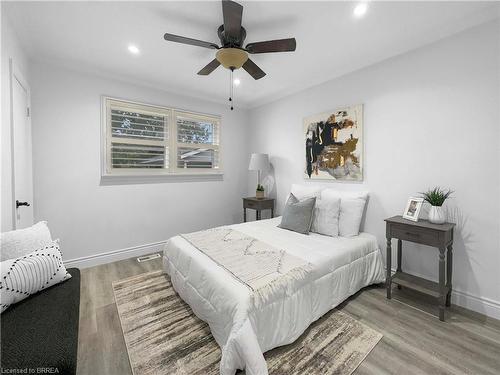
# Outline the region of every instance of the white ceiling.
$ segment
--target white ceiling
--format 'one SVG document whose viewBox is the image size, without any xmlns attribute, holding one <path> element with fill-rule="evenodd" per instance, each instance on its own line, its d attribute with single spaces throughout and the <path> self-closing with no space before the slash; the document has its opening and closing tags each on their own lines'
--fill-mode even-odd
<svg viewBox="0 0 500 375">
<path fill-rule="evenodd" d="M 2 2 L 2 10 L 6 12 L 21 41 L 32 59 L 43 60 L 101 73 L 169 91 L 225 102 L 228 96 L 229 72 L 221 67 L 209 76 L 199 76 L 195 73 L 214 58 L 214 50 L 163 41 L 163 34 L 167 32 L 218 43 L 216 29 L 222 22 L 220 1 L 198 2 L 137 2 Z M 256 82 L 242 68 L 235 73 L 242 83 L 236 90 L 236 104 L 245 107 L 256 106 L 418 47 L 473 26 L 499 17 L 500 3 L 484 2 L 370 2 L 366 16 L 360 20 L 353 17 L 354 2 L 296 2 L 244 1 L 243 25 L 247 30 L 247 42 L 293 37 L 297 39 L 296 52 L 255 55 L 251 57 L 268 75 Z M 126 50 L 129 43 L 137 44 L 142 53 L 134 57 Z"/>
</svg>

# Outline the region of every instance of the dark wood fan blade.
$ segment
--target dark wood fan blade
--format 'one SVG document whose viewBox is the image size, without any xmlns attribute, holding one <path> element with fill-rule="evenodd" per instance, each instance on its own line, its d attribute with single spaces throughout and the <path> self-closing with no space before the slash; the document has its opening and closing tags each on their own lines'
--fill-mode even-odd
<svg viewBox="0 0 500 375">
<path fill-rule="evenodd" d="M 239 4 L 233 1 L 227 0 L 222 0 L 222 5 L 224 28 L 224 33 L 227 38 L 234 39 L 240 39 L 242 18 L 243 7 Z"/>
<path fill-rule="evenodd" d="M 216 59 L 214 59 L 197 73 L 199 75 L 208 75 L 216 69 L 220 64 L 220 62 Z"/>
<path fill-rule="evenodd" d="M 257 80 L 265 76 L 267 74 L 259 68 L 251 59 L 249 59 L 242 65 L 243 69 L 249 73 L 255 80 Z"/>
<path fill-rule="evenodd" d="M 191 45 L 207 48 L 213 49 L 217 49 L 219 48 L 217 44 L 203 41 L 191 38 L 176 35 L 172 34 L 166 33 L 164 35 L 164 39 L 168 41 L 174 42 Z"/>
<path fill-rule="evenodd" d="M 253 43 L 249 43 L 246 47 L 247 51 L 252 54 L 260 53 L 281 52 L 287 52 L 296 50 L 296 42 L 295 38 L 284 39 L 267 41 Z"/>
</svg>

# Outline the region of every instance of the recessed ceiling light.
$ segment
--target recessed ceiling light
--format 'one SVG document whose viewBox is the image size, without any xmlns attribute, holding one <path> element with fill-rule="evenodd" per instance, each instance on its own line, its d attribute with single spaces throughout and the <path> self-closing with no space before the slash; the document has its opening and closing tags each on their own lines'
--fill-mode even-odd
<svg viewBox="0 0 500 375">
<path fill-rule="evenodd" d="M 237 78 L 236 77 L 233 81 L 233 82 L 235 86 L 239 86 L 240 84 L 240 80 Z"/>
<path fill-rule="evenodd" d="M 140 52 L 139 48 L 136 46 L 131 44 L 131 45 L 128 46 L 128 51 L 133 54 L 136 55 L 138 55 Z"/>
<path fill-rule="evenodd" d="M 359 18 L 363 17 L 366 13 L 368 8 L 368 4 L 364 2 L 357 4 L 353 11 L 354 16 L 358 18 Z"/>
</svg>

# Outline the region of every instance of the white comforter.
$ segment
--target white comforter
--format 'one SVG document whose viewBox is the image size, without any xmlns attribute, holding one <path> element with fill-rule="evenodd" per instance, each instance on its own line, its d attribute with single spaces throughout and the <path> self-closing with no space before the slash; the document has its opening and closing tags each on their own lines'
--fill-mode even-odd
<svg viewBox="0 0 500 375">
<path fill-rule="evenodd" d="M 222 350 L 220 373 L 224 375 L 234 374 L 236 370 L 245 368 L 248 375 L 263 375 L 268 373 L 263 353 L 273 348 L 291 343 L 297 339 L 311 323 L 365 286 L 385 281 L 382 259 L 375 237 L 367 233 L 351 238 L 334 238 L 316 234 L 304 235 L 278 228 L 280 218 L 266 220 L 234 225 L 230 227 L 303 259 L 314 265 L 314 270 L 306 279 L 297 281 L 277 292 L 263 305 L 258 308 L 254 305 L 250 290 L 226 271 L 180 236 L 172 237 L 165 246 L 163 261 L 165 271 L 171 276 L 174 288 L 189 305 L 197 316 L 209 324 L 212 334 Z"/>
</svg>

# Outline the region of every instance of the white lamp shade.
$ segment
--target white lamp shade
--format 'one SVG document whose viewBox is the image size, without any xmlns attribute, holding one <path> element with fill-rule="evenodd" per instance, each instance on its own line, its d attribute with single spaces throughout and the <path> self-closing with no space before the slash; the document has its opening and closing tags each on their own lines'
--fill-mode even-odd
<svg viewBox="0 0 500 375">
<path fill-rule="evenodd" d="M 256 153 L 252 153 L 249 165 L 249 170 L 253 170 L 266 171 L 269 167 L 269 159 L 268 154 Z"/>
</svg>

